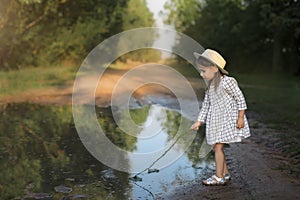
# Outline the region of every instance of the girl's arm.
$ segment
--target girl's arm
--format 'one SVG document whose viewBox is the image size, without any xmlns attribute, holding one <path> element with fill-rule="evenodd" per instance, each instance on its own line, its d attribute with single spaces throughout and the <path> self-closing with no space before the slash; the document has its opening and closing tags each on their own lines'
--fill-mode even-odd
<svg viewBox="0 0 300 200">
<path fill-rule="evenodd" d="M 191 127 L 191 129 L 196 130 L 200 129 L 199 128 L 202 124 L 202 122 L 200 121 L 198 121 L 194 123 Z"/>
<path fill-rule="evenodd" d="M 191 127 L 191 129 L 196 130 L 198 130 L 201 125 L 205 122 L 207 114 L 209 109 L 209 104 L 210 106 L 208 91 L 206 91 L 203 103 L 202 102 L 202 107 L 199 113 L 198 117 L 197 122 L 194 123 Z"/>
<path fill-rule="evenodd" d="M 228 78 L 224 83 L 224 88 L 228 94 L 234 98 L 237 103 L 238 113 L 238 117 L 236 127 L 237 128 L 239 129 L 244 128 L 244 119 L 245 111 L 247 108 L 246 102 L 244 96 L 242 92 L 238 86 L 237 81 L 233 78 Z"/>
<path fill-rule="evenodd" d="M 238 86 L 237 82 L 234 78 L 230 77 L 229 77 L 225 79 L 223 86 L 227 93 L 235 99 L 237 103 L 237 106 L 238 110 L 246 110 L 247 108 L 246 102 L 244 96 L 242 92 Z"/>
<path fill-rule="evenodd" d="M 203 103 L 202 102 L 202 107 L 199 113 L 197 121 L 199 121 L 203 123 L 205 122 L 207 114 L 209 109 L 210 103 L 209 98 L 208 91 L 206 91 Z"/>
<path fill-rule="evenodd" d="M 235 126 L 239 129 L 244 128 L 244 118 L 245 110 L 239 110 L 238 113 L 237 125 Z"/>
</svg>

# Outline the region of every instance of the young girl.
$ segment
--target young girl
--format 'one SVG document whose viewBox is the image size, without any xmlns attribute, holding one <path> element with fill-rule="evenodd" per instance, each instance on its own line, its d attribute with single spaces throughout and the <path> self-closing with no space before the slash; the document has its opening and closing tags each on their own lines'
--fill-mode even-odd
<svg viewBox="0 0 300 200">
<path fill-rule="evenodd" d="M 224 69 L 226 62 L 222 56 L 217 52 L 207 48 L 202 54 L 194 53 L 196 60 L 196 64 L 201 76 L 202 76 L 208 87 L 205 93 L 205 97 L 199 114 L 197 122 L 192 125 L 191 129 L 197 130 L 204 123 L 206 123 L 206 134 L 207 144 L 212 145 L 215 154 L 216 170 L 216 175 L 215 175 L 201 182 L 205 185 L 223 185 L 231 178 L 226 164 L 225 153 L 224 155 L 223 147 L 225 143 L 241 142 L 241 140 L 250 136 L 249 126 L 245 115 L 245 111 L 247 108 L 244 97 L 235 79 L 227 76 L 228 72 Z"/>
</svg>

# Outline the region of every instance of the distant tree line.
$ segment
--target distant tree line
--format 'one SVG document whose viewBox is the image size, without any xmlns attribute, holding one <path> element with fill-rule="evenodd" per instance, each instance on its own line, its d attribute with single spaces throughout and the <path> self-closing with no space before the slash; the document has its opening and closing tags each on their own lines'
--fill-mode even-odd
<svg viewBox="0 0 300 200">
<path fill-rule="evenodd" d="M 147 7 L 146 0 L 48 0 L 0 0 L 0 70 L 18 69 L 22 67 L 33 66 L 50 66 L 60 64 L 64 62 L 80 64 L 91 50 L 102 41 L 113 35 L 128 29 L 147 26 L 152 26 L 154 22 L 153 15 Z"/>
<path fill-rule="evenodd" d="M 167 12 L 163 14 L 166 16 L 166 22 L 174 24 L 176 29 L 183 32 L 199 42 L 203 46 L 217 49 L 225 55 L 232 70 L 238 71 L 279 72 L 287 72 L 291 74 L 300 74 L 300 0 L 294 0 L 205 0 L 201 1 L 197 0 L 169 0 L 165 6 Z"/>
<path fill-rule="evenodd" d="M 132 28 L 152 26 L 154 22 L 153 16 L 147 7 L 146 0 L 35 0 L 0 0 L 0 70 L 18 69 L 29 66 L 50 66 L 65 63 L 79 64 L 97 44 L 113 35 Z M 287 72 L 291 74 L 300 74 L 300 0 L 180 0 L 169 0 L 165 6 L 166 10 L 165 14 L 166 22 L 175 26 L 176 30 L 184 33 L 193 38 L 206 48 L 214 48 L 223 53 L 227 60 L 230 68 L 236 71 L 258 71 Z M 159 58 L 161 54 L 150 49 L 142 52 L 142 57 L 138 51 L 126 56 L 122 56 L 120 60 L 124 62 L 130 57 L 130 59 L 147 61 L 147 55 L 151 61 Z"/>
</svg>

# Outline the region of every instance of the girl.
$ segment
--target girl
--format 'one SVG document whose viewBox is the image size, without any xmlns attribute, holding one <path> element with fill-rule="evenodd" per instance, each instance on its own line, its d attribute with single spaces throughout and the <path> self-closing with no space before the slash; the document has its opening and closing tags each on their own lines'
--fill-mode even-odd
<svg viewBox="0 0 300 200">
<path fill-rule="evenodd" d="M 223 185 L 231 178 L 226 163 L 225 155 L 223 149 L 225 143 L 241 142 L 241 140 L 250 136 L 249 126 L 245 115 L 245 111 L 247 108 L 244 97 L 234 78 L 226 76 L 229 73 L 224 69 L 226 62 L 222 56 L 217 52 L 207 48 L 202 54 L 194 53 L 197 67 L 200 71 L 200 73 L 207 85 L 207 89 L 205 93 L 205 97 L 198 118 L 197 122 L 192 125 L 190 129 L 197 130 L 204 123 L 206 123 L 206 134 L 207 144 L 212 145 L 215 154 L 216 170 L 216 175 L 215 175 L 201 182 L 205 185 Z"/>
</svg>

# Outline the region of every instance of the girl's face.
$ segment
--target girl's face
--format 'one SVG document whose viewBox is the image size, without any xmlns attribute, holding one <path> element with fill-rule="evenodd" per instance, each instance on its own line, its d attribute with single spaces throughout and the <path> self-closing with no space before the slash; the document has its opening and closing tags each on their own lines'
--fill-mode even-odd
<svg viewBox="0 0 300 200">
<path fill-rule="evenodd" d="M 214 66 L 210 67 L 205 67 L 199 64 L 197 66 L 200 72 L 201 77 L 205 80 L 208 81 L 212 80 L 214 78 L 215 74 L 218 70 L 218 68 Z"/>
</svg>

